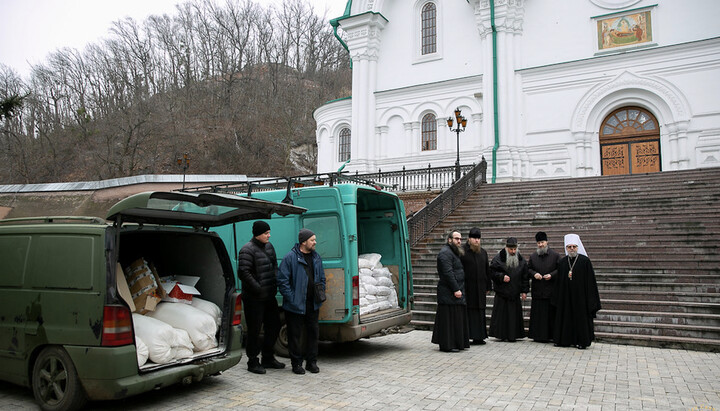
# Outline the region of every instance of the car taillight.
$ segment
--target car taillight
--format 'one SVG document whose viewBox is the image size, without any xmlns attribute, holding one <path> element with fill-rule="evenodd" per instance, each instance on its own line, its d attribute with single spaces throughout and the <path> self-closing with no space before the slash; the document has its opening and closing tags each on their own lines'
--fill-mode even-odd
<svg viewBox="0 0 720 411">
<path fill-rule="evenodd" d="M 355 306 L 359 305 L 359 276 L 353 276 L 352 279 L 352 305 Z"/>
<path fill-rule="evenodd" d="M 126 306 L 104 305 L 102 339 L 102 346 L 117 346 L 133 344 L 134 340 L 131 318 L 131 312 Z"/>
<path fill-rule="evenodd" d="M 232 320 L 232 325 L 236 326 L 241 324 L 241 319 L 242 305 L 241 296 L 242 295 L 238 294 L 235 301 L 234 308 L 234 312 Z"/>
</svg>

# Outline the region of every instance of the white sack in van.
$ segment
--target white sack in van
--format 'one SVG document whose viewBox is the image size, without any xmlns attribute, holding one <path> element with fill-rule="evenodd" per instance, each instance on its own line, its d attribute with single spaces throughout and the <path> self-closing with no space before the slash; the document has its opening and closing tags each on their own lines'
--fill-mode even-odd
<svg viewBox="0 0 720 411">
<path fill-rule="evenodd" d="M 377 287 L 373 285 L 367 284 L 365 284 L 364 287 L 368 295 L 376 295 L 377 293 Z"/>
<path fill-rule="evenodd" d="M 392 279 L 388 277 L 377 277 L 375 285 L 381 287 L 394 287 L 394 285 Z"/>
<path fill-rule="evenodd" d="M 148 358 L 153 362 L 160 364 L 165 364 L 173 361 L 175 355 L 175 351 L 173 347 L 176 337 L 173 327 L 164 322 L 154 318 L 136 313 L 132 313 L 135 336 L 138 337 L 146 344 L 148 351 Z"/>
<path fill-rule="evenodd" d="M 136 335 L 135 337 L 136 347 L 136 351 L 138 366 L 143 366 L 147 362 L 148 358 L 148 354 L 149 354 L 147 345 L 143 341 L 140 337 Z"/>
<path fill-rule="evenodd" d="M 218 346 L 215 336 L 217 330 L 216 323 L 212 316 L 199 309 L 187 304 L 168 302 L 161 302 L 153 312 L 148 313 L 148 316 L 162 321 L 176 328 L 182 329 L 188 332 L 194 346 L 194 351 L 204 351 Z"/>
<path fill-rule="evenodd" d="M 359 271 L 359 275 L 362 276 L 372 276 L 372 269 L 368 268 L 360 268 Z M 371 262 L 367 261 L 367 265 L 368 264 Z"/>
<path fill-rule="evenodd" d="M 389 296 L 393 290 L 389 287 L 385 286 L 375 286 L 376 290 L 375 295 L 379 297 L 380 296 Z"/>
<path fill-rule="evenodd" d="M 392 275 L 388 268 L 384 267 L 380 267 L 380 268 L 373 269 L 372 273 L 373 277 L 379 278 L 384 277 L 390 278 L 393 276 Z"/>
<path fill-rule="evenodd" d="M 371 275 L 365 275 L 361 274 L 359 278 L 359 283 L 362 284 L 377 285 L 378 280 L 374 277 Z M 368 270 L 370 273 L 372 272 Z"/>
<path fill-rule="evenodd" d="M 372 269 L 383 266 L 380 263 L 381 255 L 376 253 L 368 253 L 366 254 L 360 254 L 358 257 L 358 264 L 359 268 L 365 268 Z"/>
<path fill-rule="evenodd" d="M 189 335 L 187 331 L 178 328 L 174 328 L 175 336 L 174 346 L 175 348 L 175 359 L 179 359 L 188 358 L 192 356 L 194 352 L 193 349 L 193 344 Z"/>
<path fill-rule="evenodd" d="M 191 305 L 195 307 L 212 316 L 215 320 L 217 327 L 220 327 L 222 319 L 222 312 L 218 305 L 212 302 L 198 298 L 197 296 L 194 296 Z"/>
</svg>

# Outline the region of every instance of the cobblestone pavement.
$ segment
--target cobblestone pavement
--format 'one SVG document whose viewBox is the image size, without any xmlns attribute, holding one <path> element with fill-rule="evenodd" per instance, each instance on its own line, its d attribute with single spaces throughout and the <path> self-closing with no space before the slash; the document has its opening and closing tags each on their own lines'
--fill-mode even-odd
<svg viewBox="0 0 720 411">
<path fill-rule="evenodd" d="M 158 410 L 239 409 L 251 407 L 259 409 L 285 409 L 432 410 L 463 409 L 496 410 L 720 410 L 720 354 L 596 343 L 586 350 L 556 347 L 527 340 L 511 343 L 488 340 L 488 344 L 457 353 L 442 353 L 430 342 L 430 331 L 413 331 L 407 334 L 394 335 L 343 344 L 320 343 L 319 374 L 294 375 L 289 369 L 271 370 L 264 376 L 246 372 L 245 361 L 218 377 L 209 378 L 189 386 L 175 386 L 129 398 L 123 401 L 89 403 L 89 409 L 116 410 Z M 0 409 L 36 410 L 31 390 L 0 382 Z"/>
</svg>

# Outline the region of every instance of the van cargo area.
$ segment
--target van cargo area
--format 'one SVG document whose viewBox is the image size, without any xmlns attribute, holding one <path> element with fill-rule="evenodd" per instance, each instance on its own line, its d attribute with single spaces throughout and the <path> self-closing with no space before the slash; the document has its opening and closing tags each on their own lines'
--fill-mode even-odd
<svg viewBox="0 0 720 411">
<path fill-rule="evenodd" d="M 223 322 L 230 321 L 231 309 L 226 302 L 230 301 L 226 293 L 227 288 L 232 290 L 231 281 L 224 273 L 232 271 L 229 259 L 221 260 L 221 256 L 226 256 L 225 252 L 219 252 L 224 246 L 219 238 L 209 233 L 184 231 L 165 228 L 146 227 L 140 228 L 127 225 L 120 235 L 119 247 L 119 262 L 122 267 L 127 267 L 133 262 L 141 258 L 152 264 L 160 277 L 181 275 L 199 277 L 195 287 L 200 293 L 197 297 L 215 304 L 222 310 Z M 218 347 L 196 353 L 189 357 L 175 360 L 165 364 L 147 363 L 141 367 L 141 371 L 147 371 L 168 366 L 187 363 L 199 358 L 217 355 L 227 349 L 228 342 L 222 331 L 226 327 L 218 327 L 217 337 Z M 185 304 L 181 302 L 162 302 L 159 304 Z"/>
</svg>

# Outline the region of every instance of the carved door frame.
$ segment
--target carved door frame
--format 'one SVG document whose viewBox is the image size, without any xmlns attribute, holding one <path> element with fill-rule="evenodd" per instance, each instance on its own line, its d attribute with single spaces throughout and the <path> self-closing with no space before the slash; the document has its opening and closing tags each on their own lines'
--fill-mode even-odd
<svg viewBox="0 0 720 411">
<path fill-rule="evenodd" d="M 602 175 L 634 174 L 662 171 L 659 124 L 655 116 L 644 108 L 633 106 L 625 106 L 612 112 L 603 120 L 600 130 L 600 145 L 601 171 Z"/>
</svg>

